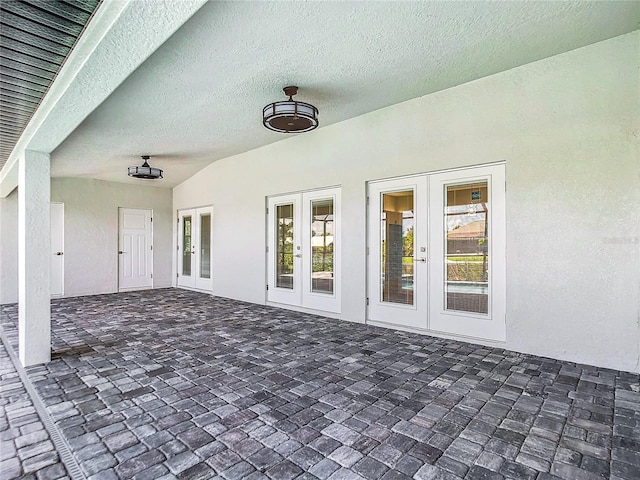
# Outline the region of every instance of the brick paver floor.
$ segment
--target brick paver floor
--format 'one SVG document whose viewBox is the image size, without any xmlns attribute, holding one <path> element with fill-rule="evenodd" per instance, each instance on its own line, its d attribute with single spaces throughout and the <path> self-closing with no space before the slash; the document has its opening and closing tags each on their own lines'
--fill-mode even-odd
<svg viewBox="0 0 640 480">
<path fill-rule="evenodd" d="M 539 479 L 640 479 L 640 402 L 639 375 L 565 362 L 476 345 L 350 323 L 173 289 L 56 300 L 52 302 L 53 362 L 26 370 L 88 479 L 261 479 Z M 4 306 L 2 317 L 4 331 L 15 329 L 16 306 Z"/>
<path fill-rule="evenodd" d="M 68 478 L 67 473 L 41 420 L 32 403 L 3 343 L 0 343 L 0 479 L 9 480 L 18 478 L 25 479 L 42 479 L 55 480 Z"/>
</svg>

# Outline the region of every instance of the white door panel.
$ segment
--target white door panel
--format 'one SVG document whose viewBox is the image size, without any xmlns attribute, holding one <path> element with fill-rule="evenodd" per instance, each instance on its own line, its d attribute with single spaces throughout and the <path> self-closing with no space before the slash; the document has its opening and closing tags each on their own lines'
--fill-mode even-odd
<svg viewBox="0 0 640 480">
<path fill-rule="evenodd" d="M 195 288 L 195 277 L 194 272 L 195 254 L 195 250 L 193 246 L 193 233 L 196 213 L 195 209 L 179 210 L 178 223 L 178 286 Z"/>
<path fill-rule="evenodd" d="M 152 211 L 147 209 L 141 209 L 119 208 L 119 250 L 118 254 L 119 260 L 119 290 L 126 290 L 152 288 Z"/>
<path fill-rule="evenodd" d="M 433 294 L 430 311 L 431 330 L 501 341 L 505 340 L 505 300 L 506 290 L 504 165 L 475 168 L 463 171 L 439 173 L 430 176 L 430 205 L 433 213 L 430 225 L 430 238 L 432 265 L 430 280 L 430 287 Z"/>
<path fill-rule="evenodd" d="M 148 264 L 148 255 L 150 246 L 147 241 L 148 240 L 147 235 L 139 234 L 134 237 L 137 243 L 137 265 L 135 265 L 137 269 L 137 275 L 140 277 L 146 277 L 148 274 L 147 268 Z"/>
<path fill-rule="evenodd" d="M 338 313 L 341 311 L 341 277 L 340 273 L 341 263 L 341 228 L 340 215 L 341 193 L 340 188 L 335 188 L 302 193 L 302 200 L 302 276 L 302 307 Z"/>
<path fill-rule="evenodd" d="M 50 215 L 51 221 L 51 280 L 51 295 L 56 297 L 64 295 L 64 203 L 51 203 Z"/>
<path fill-rule="evenodd" d="M 396 323 L 404 326 L 427 329 L 428 294 L 427 277 L 427 232 L 424 220 L 427 216 L 426 200 L 427 196 L 427 183 L 425 177 L 412 177 L 407 179 L 401 179 L 372 183 L 369 188 L 369 234 L 370 244 L 368 257 L 370 277 L 369 282 L 369 318 L 376 321 Z"/>
<path fill-rule="evenodd" d="M 302 267 L 302 256 L 300 208 L 301 198 L 296 194 L 268 198 L 268 236 L 269 240 L 268 247 L 269 252 L 268 259 L 268 300 L 273 302 L 296 305 L 301 304 L 301 285 L 300 278 Z"/>
</svg>

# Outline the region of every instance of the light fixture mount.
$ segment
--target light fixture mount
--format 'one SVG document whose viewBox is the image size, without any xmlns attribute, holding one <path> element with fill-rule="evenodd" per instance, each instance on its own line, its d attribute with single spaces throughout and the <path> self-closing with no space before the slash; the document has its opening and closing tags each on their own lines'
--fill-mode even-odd
<svg viewBox="0 0 640 480">
<path fill-rule="evenodd" d="M 297 94 L 298 86 L 288 86 L 282 89 L 289 98 L 287 101 L 283 101 L 271 103 L 263 108 L 263 124 L 266 128 L 279 133 L 300 133 L 310 131 L 318 127 L 318 109 L 309 103 L 294 101 L 292 97 Z"/>
<path fill-rule="evenodd" d="M 128 175 L 132 177 L 144 179 L 163 179 L 163 170 L 161 169 L 149 166 L 148 161 L 151 157 L 148 155 L 140 156 L 144 161 L 142 166 L 134 166 L 128 167 Z"/>
<path fill-rule="evenodd" d="M 298 87 L 296 86 L 286 86 L 288 87 L 284 87 L 283 90 L 286 96 L 289 96 L 289 101 L 293 101 L 292 98 L 294 96 L 297 94 Z"/>
</svg>

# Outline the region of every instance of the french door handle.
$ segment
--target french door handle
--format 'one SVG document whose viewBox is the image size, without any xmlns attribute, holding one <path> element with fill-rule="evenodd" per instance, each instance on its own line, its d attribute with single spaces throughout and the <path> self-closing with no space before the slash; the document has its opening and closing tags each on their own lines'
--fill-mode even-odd
<svg viewBox="0 0 640 480">
<path fill-rule="evenodd" d="M 302 254 L 295 254 L 294 256 L 298 258 L 301 258 L 302 256 Z"/>
<path fill-rule="evenodd" d="M 118 254 L 121 255 L 125 253 L 126 252 L 120 251 L 118 251 Z"/>
<path fill-rule="evenodd" d="M 427 261 L 425 257 L 416 258 L 414 257 L 413 261 L 415 262 L 419 262 L 426 263 L 426 261 Z"/>
<path fill-rule="evenodd" d="M 56 252 L 55 255 L 59 256 L 63 255 L 63 252 Z"/>
</svg>

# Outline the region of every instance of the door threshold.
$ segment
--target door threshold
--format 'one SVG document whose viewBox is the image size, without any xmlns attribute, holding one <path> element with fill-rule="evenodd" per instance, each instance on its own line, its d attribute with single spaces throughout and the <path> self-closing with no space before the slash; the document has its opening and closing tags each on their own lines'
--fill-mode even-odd
<svg viewBox="0 0 640 480">
<path fill-rule="evenodd" d="M 174 288 L 177 288 L 192 291 L 202 293 L 207 293 L 213 295 L 212 290 L 202 289 L 197 289 L 199 288 L 184 286 L 178 285 Z"/>
<path fill-rule="evenodd" d="M 339 312 L 334 312 L 323 310 L 314 309 L 295 305 L 281 303 L 270 301 L 266 301 L 265 305 L 269 306 L 288 310 L 320 316 L 334 319 L 343 320 L 342 314 Z"/>
<path fill-rule="evenodd" d="M 431 330 L 424 328 L 404 326 L 404 325 L 381 321 L 371 320 L 364 322 L 368 325 L 398 330 L 401 331 L 431 336 L 444 339 L 462 341 L 466 343 L 478 344 L 491 347 L 504 348 L 506 347 L 506 341 L 489 339 L 457 334 L 448 333 Z"/>
<path fill-rule="evenodd" d="M 149 290 L 153 289 L 153 286 L 142 286 L 140 287 L 132 287 L 120 288 L 118 289 L 118 293 L 123 293 L 127 292 L 145 290 Z"/>
</svg>

